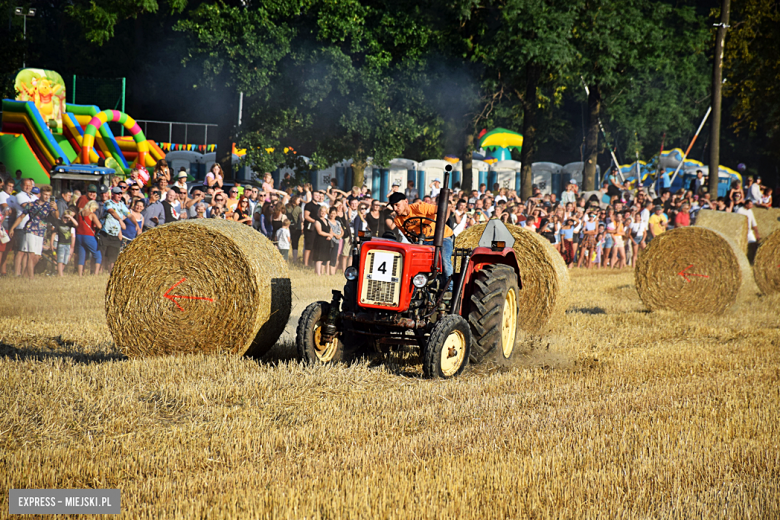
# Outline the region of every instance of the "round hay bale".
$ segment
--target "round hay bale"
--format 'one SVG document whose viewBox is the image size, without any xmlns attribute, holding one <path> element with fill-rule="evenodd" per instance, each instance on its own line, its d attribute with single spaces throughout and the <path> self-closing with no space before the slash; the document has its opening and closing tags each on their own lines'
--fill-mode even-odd
<svg viewBox="0 0 780 520">
<path fill-rule="evenodd" d="M 694 225 L 698 227 L 703 227 L 717 231 L 734 241 L 737 245 L 740 251 L 747 254 L 748 250 L 747 233 L 748 235 L 748 223 L 747 216 L 736 213 L 731 213 L 722 211 L 708 210 L 702 210 L 697 213 L 696 221 Z"/>
<path fill-rule="evenodd" d="M 773 231 L 780 229 L 780 208 L 763 208 L 754 206 L 752 210 L 756 220 L 759 236 L 759 242 L 768 237 Z"/>
<path fill-rule="evenodd" d="M 689 313 L 705 313 L 720 314 L 732 306 L 739 297 L 747 296 L 753 292 L 755 287 L 747 258 L 734 241 L 717 231 L 706 228 L 693 226 L 670 230 L 653 239 L 645 250 L 639 255 L 635 272 L 635 282 L 640 297 L 649 310 L 671 310 Z"/>
<path fill-rule="evenodd" d="M 754 274 L 756 283 L 761 293 L 767 295 L 776 293 L 780 293 L 780 228 L 763 238 L 757 250 L 754 262 Z"/>
<path fill-rule="evenodd" d="M 262 356 L 273 346 L 285 328 L 291 309 L 291 288 L 287 264 L 271 242 L 248 226 L 231 221 L 212 219 L 198 219 L 163 225 L 140 235 L 121 253 L 113 269 L 107 286 L 105 303 L 108 325 L 116 345 L 129 357 L 194 353 L 232 353 L 241 355 Z"/>
<path fill-rule="evenodd" d="M 543 332 L 549 325 L 553 318 L 564 314 L 569 290 L 569 276 L 568 269 L 561 256 L 545 238 L 538 234 L 513 225 L 506 225 L 515 239 L 514 249 L 517 254 L 520 273 L 520 298 L 522 302 L 517 328 L 529 333 Z M 479 224 L 463 231 L 455 240 L 455 247 L 468 248 L 475 248 L 487 224 Z M 459 269 L 456 263 L 455 270 Z"/>
</svg>

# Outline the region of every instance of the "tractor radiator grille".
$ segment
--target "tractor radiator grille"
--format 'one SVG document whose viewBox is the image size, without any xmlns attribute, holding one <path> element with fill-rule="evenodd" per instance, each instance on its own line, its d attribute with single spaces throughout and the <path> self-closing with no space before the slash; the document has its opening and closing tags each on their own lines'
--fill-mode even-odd
<svg viewBox="0 0 780 520">
<path fill-rule="evenodd" d="M 401 280 L 403 271 L 403 258 L 401 254 L 395 251 L 377 250 L 371 250 L 367 254 L 363 272 L 362 288 L 359 303 L 380 306 L 395 307 L 399 305 Z"/>
</svg>

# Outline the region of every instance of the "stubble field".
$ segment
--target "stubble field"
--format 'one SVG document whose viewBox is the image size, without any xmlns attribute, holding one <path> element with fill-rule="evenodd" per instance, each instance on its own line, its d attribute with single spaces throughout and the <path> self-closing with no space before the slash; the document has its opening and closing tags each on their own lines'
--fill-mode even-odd
<svg viewBox="0 0 780 520">
<path fill-rule="evenodd" d="M 591 518 L 778 518 L 780 510 L 780 297 L 756 298 L 719 317 L 647 313 L 637 295 L 631 272 L 574 271 L 569 311 L 546 337 L 523 339 L 517 363 L 509 367 L 471 366 L 461 378 L 445 381 L 423 380 L 415 357 L 394 357 L 383 363 L 308 368 L 295 361 L 292 324 L 272 352 L 260 361 L 226 356 L 193 356 L 127 360 L 113 346 L 102 309 L 107 276 L 26 281 L 0 278 L 0 516 L 7 515 L 9 488 L 120 488 L 125 518 Z M 342 277 L 315 278 L 308 272 L 293 270 L 293 322 L 310 301 L 330 298 L 330 289 L 342 286 Z"/>
</svg>

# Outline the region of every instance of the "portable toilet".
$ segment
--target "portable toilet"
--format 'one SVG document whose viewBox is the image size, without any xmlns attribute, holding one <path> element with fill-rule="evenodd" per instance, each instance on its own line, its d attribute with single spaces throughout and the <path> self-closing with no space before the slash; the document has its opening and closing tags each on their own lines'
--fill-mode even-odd
<svg viewBox="0 0 780 520">
<path fill-rule="evenodd" d="M 168 163 L 171 172 L 175 176 L 181 167 L 185 167 L 191 177 L 197 180 L 201 180 L 205 179 L 206 167 L 202 162 L 203 154 L 193 151 L 173 151 L 167 153 L 165 158 Z"/>
<path fill-rule="evenodd" d="M 570 180 L 576 180 L 580 187 L 580 191 L 582 191 L 582 174 L 584 167 L 584 162 L 580 161 L 569 163 L 563 166 L 561 174 L 561 186 L 564 191 L 567 184 L 568 184 Z M 596 164 L 596 178 L 600 179 L 601 172 L 600 167 Z"/>
<path fill-rule="evenodd" d="M 416 183 L 417 162 L 409 159 L 399 158 L 395 158 L 390 161 L 389 168 L 389 184 L 391 188 L 394 182 L 398 182 L 402 192 L 407 188 L 407 183 L 410 180 Z"/>
<path fill-rule="evenodd" d="M 473 159 L 472 162 L 472 183 L 471 190 L 479 190 L 479 185 L 484 183 L 487 187 L 488 178 L 488 174 L 490 170 L 490 164 L 481 160 Z"/>
<path fill-rule="evenodd" d="M 507 160 L 503 161 L 499 161 L 490 165 L 490 169 L 488 173 L 488 190 L 492 192 L 494 184 L 498 184 L 500 188 L 504 188 L 519 192 L 521 188 L 520 178 L 521 162 L 512 160 Z"/>
<path fill-rule="evenodd" d="M 560 196 L 562 190 L 561 185 L 561 173 L 563 166 L 556 163 L 548 162 L 536 162 L 532 164 L 532 181 L 541 191 L 545 195 L 553 193 Z"/>
<path fill-rule="evenodd" d="M 419 163 L 419 171 L 423 172 L 422 177 L 423 181 L 421 186 L 419 181 L 420 177 L 418 174 L 418 189 L 421 198 L 431 193 L 431 183 L 438 178 L 443 184 L 445 167 L 452 164 L 442 159 L 430 159 Z"/>
<path fill-rule="evenodd" d="M 313 190 L 327 190 L 330 185 L 331 179 L 337 179 L 336 172 L 336 166 L 335 164 L 323 169 L 321 169 L 316 171 L 316 181 L 313 185 Z"/>
</svg>

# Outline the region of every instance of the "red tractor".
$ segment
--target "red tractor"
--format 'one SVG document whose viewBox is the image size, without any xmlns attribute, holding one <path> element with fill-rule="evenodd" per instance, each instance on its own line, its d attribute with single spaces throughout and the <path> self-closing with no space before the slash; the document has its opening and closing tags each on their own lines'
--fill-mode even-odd
<svg viewBox="0 0 780 520">
<path fill-rule="evenodd" d="M 451 167 L 448 165 L 439 199 L 435 221 L 424 217 L 411 217 L 404 222 L 404 234 L 414 243 L 406 244 L 393 239 L 362 237 L 353 250 L 352 266 L 345 271 L 346 283 L 342 292 L 334 290 L 332 302 L 319 301 L 307 306 L 298 323 L 296 342 L 299 356 L 309 363 L 343 362 L 352 353 L 365 348 L 386 353 L 394 350 L 421 349 L 425 377 L 449 378 L 461 373 L 469 361 L 478 362 L 488 359 L 502 361 L 510 359 L 515 349 L 519 303 L 520 276 L 511 234 L 500 220 L 490 220 L 476 249 L 455 248 L 452 253 L 457 269 L 448 279 L 443 276 L 442 247 L 449 194 L 447 188 Z M 451 281 L 453 290 L 447 291 Z"/>
</svg>

